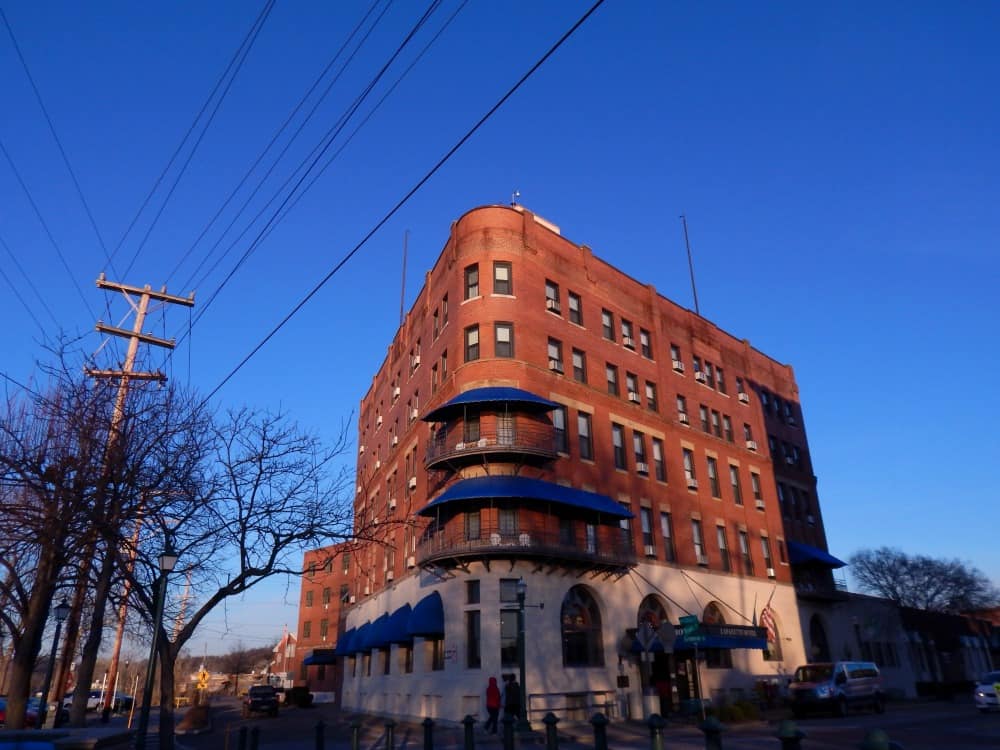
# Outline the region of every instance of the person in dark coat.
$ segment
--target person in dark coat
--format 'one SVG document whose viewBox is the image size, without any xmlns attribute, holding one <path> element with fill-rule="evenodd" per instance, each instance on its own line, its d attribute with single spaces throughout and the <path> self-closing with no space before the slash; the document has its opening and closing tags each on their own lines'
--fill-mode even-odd
<svg viewBox="0 0 1000 750">
<path fill-rule="evenodd" d="M 484 729 L 491 734 L 497 734 L 498 730 L 498 718 L 501 705 L 501 693 L 495 677 L 490 677 L 486 693 L 486 706 L 488 713 L 488 719 L 485 725 Z"/>
<path fill-rule="evenodd" d="M 520 718 L 521 688 L 514 675 L 510 675 L 504 693 L 504 707 L 505 715 L 516 719 Z"/>
</svg>

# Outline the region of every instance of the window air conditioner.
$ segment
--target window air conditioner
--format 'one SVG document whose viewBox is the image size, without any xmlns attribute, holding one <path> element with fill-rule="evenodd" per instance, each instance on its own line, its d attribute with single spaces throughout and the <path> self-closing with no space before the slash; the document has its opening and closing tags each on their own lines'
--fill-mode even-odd
<svg viewBox="0 0 1000 750">
<path fill-rule="evenodd" d="M 644 462 L 636 462 L 636 472 L 644 474 L 648 474 L 649 468 L 648 463 Z"/>
<path fill-rule="evenodd" d="M 786 463 L 790 465 L 794 464 L 795 463 L 795 459 L 791 456 L 786 456 Z"/>
<path fill-rule="evenodd" d="M 704 371 L 697 371 L 694 376 L 696 381 L 703 383 L 707 383 L 707 377 Z"/>
<path fill-rule="evenodd" d="M 363 590 L 363 595 L 367 596 L 370 592 L 370 590 L 368 586 L 365 586 Z"/>
<path fill-rule="evenodd" d="M 381 465 L 381 463 L 380 459 L 376 459 L 375 464 L 374 462 L 374 467 L 376 470 L 380 469 Z"/>
<path fill-rule="evenodd" d="M 416 476 L 409 477 L 408 486 L 410 490 L 415 490 L 417 486 L 417 480 Z"/>
<path fill-rule="evenodd" d="M 546 298 L 546 309 L 557 313 L 561 312 L 560 304 L 558 300 L 551 298 Z"/>
<path fill-rule="evenodd" d="M 752 451 L 757 451 L 758 447 L 756 440 L 746 440 L 746 448 Z"/>
<path fill-rule="evenodd" d="M 349 598 L 349 603 L 352 604 L 356 603 L 356 597 L 355 595 L 351 595 Z"/>
<path fill-rule="evenodd" d="M 775 569 L 772 567 L 768 567 L 766 571 L 768 578 L 772 578 L 772 579 L 776 577 Z"/>
<path fill-rule="evenodd" d="M 786 422 L 789 426 L 793 426 L 793 427 L 797 426 L 797 422 L 795 418 L 791 416 L 787 417 Z"/>
<path fill-rule="evenodd" d="M 683 412 L 678 412 L 678 421 L 683 424 L 689 425 L 689 418 L 687 413 Z"/>
<path fill-rule="evenodd" d="M 390 582 L 394 580 L 394 571 L 390 570 L 386 572 L 386 582 Z"/>
<path fill-rule="evenodd" d="M 748 404 L 750 400 L 748 394 L 744 392 L 738 393 L 738 399 L 741 403 Z"/>
<path fill-rule="evenodd" d="M 765 504 L 763 500 L 759 499 L 755 501 L 755 507 L 759 510 L 764 510 L 765 508 Z"/>
<path fill-rule="evenodd" d="M 415 556 L 412 555 L 407 558 L 407 568 L 411 569 L 416 567 L 416 561 Z"/>
<path fill-rule="evenodd" d="M 416 420 L 419 416 L 419 412 L 417 408 L 412 408 L 411 411 L 410 415 L 412 420 Z"/>
<path fill-rule="evenodd" d="M 634 348 L 634 339 L 630 336 L 624 335 L 622 339 L 623 345 L 630 348 Z"/>
<path fill-rule="evenodd" d="M 388 501 L 388 508 L 390 511 L 395 510 L 397 506 L 397 502 L 395 498 L 390 498 Z"/>
<path fill-rule="evenodd" d="M 463 442 L 459 442 L 455 444 L 455 449 L 456 451 L 460 451 L 465 450 L 466 446 L 467 445 Z"/>
<path fill-rule="evenodd" d="M 698 565 L 704 566 L 708 566 L 708 561 L 707 556 L 703 553 L 697 553 L 697 561 Z"/>
<path fill-rule="evenodd" d="M 359 494 L 361 494 L 362 490 L 362 485 L 360 484 L 358 484 L 356 489 L 356 493 Z"/>
<path fill-rule="evenodd" d="M 376 425 L 377 427 L 382 425 L 383 421 L 383 417 L 379 414 L 376 419 Z"/>
<path fill-rule="evenodd" d="M 549 359 L 549 369 L 556 372 L 563 373 L 563 365 L 561 361 L 556 359 Z"/>
<path fill-rule="evenodd" d="M 674 370 L 679 373 L 683 373 L 685 369 L 685 366 L 683 362 L 679 360 L 672 360 L 672 366 Z"/>
<path fill-rule="evenodd" d="M 633 391 L 629 391 L 628 396 L 629 401 L 635 403 L 640 403 L 640 397 L 638 392 Z"/>
<path fill-rule="evenodd" d="M 807 523 L 811 525 L 815 525 L 815 520 L 814 516 L 810 514 L 811 515 L 807 515 Z"/>
<path fill-rule="evenodd" d="M 365 451 L 365 447 L 362 443 L 359 448 L 359 454 L 363 454 Z"/>
<path fill-rule="evenodd" d="M 649 557 L 656 557 L 656 552 L 654 545 L 644 545 L 644 551 L 645 555 Z"/>
<path fill-rule="evenodd" d="M 412 366 L 415 367 L 419 366 L 421 362 L 421 358 L 419 354 L 417 354 L 413 356 L 412 362 Z"/>
<path fill-rule="evenodd" d="M 401 394 L 401 388 L 400 386 L 396 386 L 393 391 L 393 399 L 398 399 Z"/>
<path fill-rule="evenodd" d="M 698 484 L 697 479 L 689 476 L 686 481 L 688 489 L 698 489 Z"/>
<path fill-rule="evenodd" d="M 392 436 L 391 444 L 394 446 L 398 445 L 399 439 L 397 435 Z"/>
</svg>

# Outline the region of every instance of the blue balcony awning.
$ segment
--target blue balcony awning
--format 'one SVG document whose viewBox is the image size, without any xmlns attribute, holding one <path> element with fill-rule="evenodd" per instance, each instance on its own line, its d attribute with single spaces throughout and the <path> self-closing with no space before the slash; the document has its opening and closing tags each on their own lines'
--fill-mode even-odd
<svg viewBox="0 0 1000 750">
<path fill-rule="evenodd" d="M 359 626 L 352 639 L 350 645 L 351 653 L 362 653 L 366 651 L 365 644 L 368 638 L 368 634 L 371 628 L 371 622 L 367 622 L 360 626 Z"/>
<path fill-rule="evenodd" d="M 431 502 L 419 511 L 417 515 L 432 516 L 438 507 L 450 503 L 460 501 L 497 499 L 502 498 L 531 499 L 555 503 L 604 514 L 614 519 L 631 518 L 635 515 L 608 496 L 564 486 L 538 479 L 512 476 L 487 476 L 462 480 L 452 485 Z"/>
<path fill-rule="evenodd" d="M 412 637 L 408 631 L 409 622 L 413 611 L 410 604 L 404 604 L 392 613 L 389 618 L 386 630 L 386 640 L 391 644 L 408 643 L 412 641 Z"/>
<path fill-rule="evenodd" d="M 335 650 L 335 656 L 346 656 L 352 653 L 351 644 L 356 632 L 355 628 L 351 628 L 343 633 L 338 639 Z"/>
<path fill-rule="evenodd" d="M 444 637 L 444 624 L 443 603 L 439 592 L 435 591 L 422 598 L 413 608 L 407 626 L 408 635 L 423 637 Z"/>
<path fill-rule="evenodd" d="M 831 568 L 838 568 L 846 566 L 847 564 L 823 550 L 815 547 L 798 542 L 788 540 L 787 545 L 790 563 L 794 565 L 811 563 L 820 565 Z"/>
<path fill-rule="evenodd" d="M 559 404 L 518 388 L 493 386 L 470 389 L 458 395 L 424 415 L 422 419 L 428 422 L 436 422 L 445 421 L 468 406 L 507 404 L 534 411 L 548 411 L 557 408 Z"/>
<path fill-rule="evenodd" d="M 335 649 L 316 649 L 308 656 L 303 659 L 303 664 L 308 666 L 331 665 L 336 663 L 336 658 Z"/>
<path fill-rule="evenodd" d="M 387 628 L 389 620 L 389 613 L 384 613 L 372 622 L 362 646 L 362 651 L 368 651 L 387 647 L 389 643 L 387 639 Z"/>
</svg>

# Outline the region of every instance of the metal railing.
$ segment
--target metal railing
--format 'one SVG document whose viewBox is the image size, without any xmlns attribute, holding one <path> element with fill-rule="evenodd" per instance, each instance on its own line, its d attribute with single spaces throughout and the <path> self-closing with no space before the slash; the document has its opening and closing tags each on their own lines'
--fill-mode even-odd
<svg viewBox="0 0 1000 750">
<path fill-rule="evenodd" d="M 555 427 L 534 422 L 516 422 L 512 425 L 493 428 L 482 427 L 471 434 L 465 431 L 463 424 L 458 423 L 451 429 L 433 435 L 427 447 L 424 464 L 427 468 L 439 462 L 471 455 L 490 454 L 522 454 L 553 458 L 559 453 Z"/>
</svg>

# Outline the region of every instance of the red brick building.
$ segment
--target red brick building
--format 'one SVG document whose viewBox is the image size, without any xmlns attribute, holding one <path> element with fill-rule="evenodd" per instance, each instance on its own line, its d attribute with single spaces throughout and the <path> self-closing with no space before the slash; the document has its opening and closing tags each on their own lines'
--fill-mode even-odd
<svg viewBox="0 0 1000 750">
<path fill-rule="evenodd" d="M 582 715 L 595 708 L 615 714 L 676 710 L 697 696 L 725 700 L 748 696 L 758 678 L 787 673 L 806 658 L 795 587 L 820 604 L 838 596 L 830 570 L 842 564 L 828 552 L 793 370 L 627 276 L 521 206 L 475 208 L 453 224 L 448 240 L 360 405 L 356 523 L 382 524 L 382 542 L 357 551 L 350 570 L 335 568 L 315 578 L 349 609 L 335 652 L 344 677 L 343 705 L 387 714 L 455 718 L 479 713 L 487 677 L 517 672 L 524 656 L 528 718 L 536 721 L 549 710 Z M 300 647 L 318 646 L 314 614 L 317 585 L 304 584 Z M 682 615 L 700 620 L 704 665 L 695 660 L 694 642 L 677 630 Z M 332 639 L 333 612 L 326 610 L 326 638 Z M 524 616 L 524 647 L 516 636 Z"/>
</svg>

